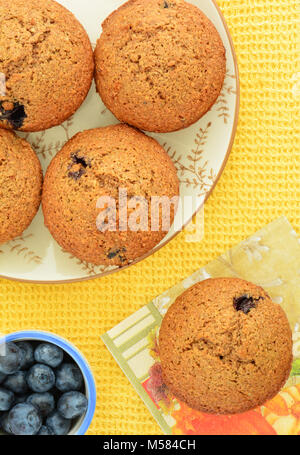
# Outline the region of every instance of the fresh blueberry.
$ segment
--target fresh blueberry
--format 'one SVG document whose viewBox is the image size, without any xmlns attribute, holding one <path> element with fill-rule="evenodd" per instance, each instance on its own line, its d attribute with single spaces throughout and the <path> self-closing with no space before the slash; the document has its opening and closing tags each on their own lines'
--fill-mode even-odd
<svg viewBox="0 0 300 455">
<path fill-rule="evenodd" d="M 57 407 L 58 412 L 66 419 L 73 419 L 81 416 L 86 413 L 88 405 L 88 401 L 85 395 L 79 392 L 73 391 L 75 392 L 69 392 L 62 395 L 58 402 Z"/>
<path fill-rule="evenodd" d="M 91 163 L 89 159 L 88 161 L 84 156 L 79 156 L 80 151 L 71 154 L 70 159 L 71 157 L 71 161 L 68 167 L 69 170 L 68 177 L 73 179 L 76 181 L 80 179 L 85 173 L 86 175 L 86 168 L 91 167 Z M 74 166 L 75 164 L 77 169 L 72 171 L 72 170 Z"/>
<path fill-rule="evenodd" d="M 54 435 L 53 431 L 47 426 L 43 425 L 37 434 L 38 435 L 45 435 L 47 436 Z"/>
<path fill-rule="evenodd" d="M 82 374 L 80 370 L 76 365 L 69 363 L 64 363 L 57 369 L 56 376 L 56 388 L 62 392 L 76 391 L 81 389 L 83 385 L 83 378 Z"/>
<path fill-rule="evenodd" d="M 10 342 L 0 346 L 0 372 L 4 374 L 11 374 L 15 373 L 20 370 L 22 359 L 22 354 L 20 348 L 14 343 Z"/>
<path fill-rule="evenodd" d="M 2 416 L 1 414 L 0 422 L 0 426 L 2 430 L 8 434 L 12 434 L 12 432 L 8 422 L 8 417 L 9 413 L 7 411 L 5 414 L 4 412 Z"/>
<path fill-rule="evenodd" d="M 0 388 L 0 411 L 6 411 L 10 410 L 14 402 L 14 393 L 11 391 L 7 390 L 3 388 Z"/>
<path fill-rule="evenodd" d="M 17 395 L 19 396 L 15 396 L 15 398 L 14 405 L 22 403 L 25 403 L 28 397 L 28 395 Z"/>
<path fill-rule="evenodd" d="M 67 435 L 71 427 L 71 420 L 66 419 L 60 415 L 57 411 L 55 411 L 49 415 L 46 420 L 46 425 L 52 430 L 55 435 Z"/>
<path fill-rule="evenodd" d="M 4 374 L 0 372 L 0 384 L 4 381 L 7 376 Z"/>
<path fill-rule="evenodd" d="M 32 345 L 28 342 L 26 341 L 22 341 L 17 343 L 18 347 L 21 349 L 22 355 L 21 369 L 25 370 L 30 368 L 34 363 L 34 353 Z"/>
<path fill-rule="evenodd" d="M 38 345 L 34 353 L 34 357 L 37 363 L 45 364 L 53 368 L 57 367 L 62 363 L 64 354 L 62 350 L 57 346 L 53 344 L 45 343 L 41 343 L 43 344 Z"/>
<path fill-rule="evenodd" d="M 34 406 L 38 409 L 42 417 L 43 418 L 47 417 L 55 408 L 55 400 L 53 395 L 47 392 L 45 393 L 36 393 L 32 394 L 27 398 L 26 402 L 33 405 Z"/>
<path fill-rule="evenodd" d="M 4 104 L 5 102 L 4 101 L 0 101 L 0 121 L 6 120 L 6 121 L 10 123 L 13 128 L 13 129 L 17 129 L 21 128 L 27 116 L 24 105 L 23 105 L 18 102 L 14 102 L 12 106 L 12 108 L 7 109 Z"/>
<path fill-rule="evenodd" d="M 36 364 L 30 369 L 27 375 L 27 383 L 30 389 L 34 392 L 40 393 L 47 392 L 52 389 L 55 383 L 55 375 L 53 371 L 49 366 L 41 364 Z"/>
<path fill-rule="evenodd" d="M 8 389 L 17 394 L 24 394 L 28 391 L 28 387 L 26 379 L 26 372 L 22 371 L 18 371 L 12 375 L 7 376 L 6 380 L 4 381 L 3 386 Z"/>
<path fill-rule="evenodd" d="M 27 403 L 23 403 L 17 405 L 13 407 L 9 413 L 8 418 L 8 424 L 11 430 L 14 435 L 36 435 L 40 429 L 42 425 L 42 419 L 37 410 L 33 405 Z"/>
</svg>

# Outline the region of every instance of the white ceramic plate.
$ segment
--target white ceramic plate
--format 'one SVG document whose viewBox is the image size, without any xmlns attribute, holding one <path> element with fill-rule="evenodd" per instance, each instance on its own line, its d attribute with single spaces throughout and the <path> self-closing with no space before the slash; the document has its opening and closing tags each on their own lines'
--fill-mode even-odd
<svg viewBox="0 0 300 455">
<path fill-rule="evenodd" d="M 228 29 L 219 9 L 213 0 L 189 0 L 196 5 L 212 20 L 219 32 L 226 48 L 227 62 L 227 74 L 222 92 L 216 104 L 199 122 L 188 128 L 179 132 L 153 135 L 168 151 L 176 165 L 181 183 L 179 196 L 193 196 L 195 203 L 192 211 L 179 209 L 177 215 L 180 227 L 185 226 L 206 200 L 223 171 L 231 149 L 237 125 L 239 102 L 239 82 L 236 58 Z M 0 247 L 0 276 L 11 279 L 34 282 L 61 282 L 82 280 L 104 275 L 119 270 L 85 263 L 65 253 L 53 239 L 43 223 L 43 215 L 41 209 L 23 236 Z M 66 141 L 79 131 L 118 123 L 115 117 L 106 109 L 95 90 L 94 83 L 88 97 L 75 115 L 62 125 L 39 133 L 19 134 L 30 142 L 35 150 L 45 172 L 52 158 L 62 147 Z M 101 23 L 110 13 L 125 2 L 122 0 L 59 0 L 63 5 L 73 12 L 86 29 L 94 46 L 101 32 Z M 178 231 L 172 228 L 163 241 L 148 254 L 151 254 L 171 240 Z"/>
</svg>

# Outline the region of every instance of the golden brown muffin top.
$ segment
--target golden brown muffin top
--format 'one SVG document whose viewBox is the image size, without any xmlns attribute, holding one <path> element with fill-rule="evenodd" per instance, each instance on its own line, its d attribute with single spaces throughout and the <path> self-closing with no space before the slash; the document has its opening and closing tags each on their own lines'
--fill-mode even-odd
<svg viewBox="0 0 300 455">
<path fill-rule="evenodd" d="M 290 373 L 292 358 L 292 340 L 291 331 L 286 315 L 280 306 L 274 303 L 263 289 L 243 280 L 232 278 L 218 278 L 204 281 L 193 286 L 180 296 L 170 308 L 164 319 L 160 330 L 159 349 L 165 382 L 174 395 L 194 409 L 209 413 L 231 414 L 244 412 L 263 404 L 277 394 L 286 382 Z"/>
<path fill-rule="evenodd" d="M 4 243 L 16 237 L 20 236 L 29 225 L 34 217 L 40 205 L 42 188 L 42 172 L 39 160 L 27 141 L 19 138 L 12 132 L 0 128 L 0 243 Z"/>
<path fill-rule="evenodd" d="M 219 34 L 212 23 L 197 7 L 182 0 L 131 0 L 109 16 L 103 24 L 103 30 L 95 51 L 97 88 L 104 102 L 120 121 L 130 124 L 143 130 L 161 132 L 175 131 L 186 127 L 197 121 L 209 110 L 216 100 L 221 90 L 226 70 L 225 50 Z"/>
<path fill-rule="evenodd" d="M 86 97 L 92 81 L 94 68 L 92 48 L 88 37 L 84 29 L 71 12 L 52 0 L 0 0 L 0 48 L 1 52 L 0 67 L 0 73 L 4 73 L 6 80 L 6 92 L 4 96 L 0 94 L 0 127 L 11 128 L 26 131 L 38 131 L 60 124 L 76 111 Z"/>
<path fill-rule="evenodd" d="M 141 197 L 149 203 L 149 216 L 151 208 L 150 201 L 152 196 L 166 196 L 171 198 L 179 195 L 179 183 L 175 167 L 164 149 L 153 139 L 126 125 L 113 126 L 86 131 L 73 137 L 55 157 L 48 168 L 44 183 L 43 198 L 43 208 L 46 225 L 56 240 L 64 249 L 82 260 L 99 265 L 124 265 L 150 251 L 167 234 L 161 229 L 154 233 L 150 229 L 150 215 L 148 230 L 135 232 L 128 230 L 121 231 L 118 226 L 119 218 L 119 189 L 126 189 L 129 201 L 136 197 Z M 116 200 L 117 218 L 116 230 L 102 232 L 97 224 L 98 216 L 102 210 L 97 204 L 100 196 L 108 196 Z M 174 217 L 174 209 L 172 205 L 171 210 L 171 221 Z M 128 219 L 131 213 L 129 206 Z"/>
</svg>

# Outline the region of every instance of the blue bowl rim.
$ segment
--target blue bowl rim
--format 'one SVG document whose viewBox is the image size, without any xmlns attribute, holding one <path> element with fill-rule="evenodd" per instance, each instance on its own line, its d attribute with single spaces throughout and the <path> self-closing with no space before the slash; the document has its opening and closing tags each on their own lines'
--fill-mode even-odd
<svg viewBox="0 0 300 455">
<path fill-rule="evenodd" d="M 96 407 L 96 386 L 90 366 L 81 353 L 72 343 L 57 335 L 49 332 L 41 331 L 20 331 L 6 335 L 3 335 L 0 339 L 0 343 L 18 341 L 29 339 L 28 340 L 48 342 L 57 345 L 73 358 L 78 365 L 82 372 L 84 377 L 89 399 L 89 402 L 87 411 L 83 421 L 76 432 L 76 435 L 85 435 L 92 421 Z"/>
</svg>

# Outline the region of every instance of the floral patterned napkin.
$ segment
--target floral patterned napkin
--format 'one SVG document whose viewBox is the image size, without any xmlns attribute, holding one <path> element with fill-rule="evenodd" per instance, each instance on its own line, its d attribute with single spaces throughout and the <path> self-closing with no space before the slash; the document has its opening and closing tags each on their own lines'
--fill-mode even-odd
<svg viewBox="0 0 300 455">
<path fill-rule="evenodd" d="M 280 218 L 264 228 L 254 235 L 196 272 L 188 278 L 167 291 L 105 334 L 102 339 L 165 433 L 179 435 L 242 434 L 261 434 L 300 435 L 300 240 L 286 218 Z M 264 287 L 275 302 L 281 305 L 287 314 L 293 331 L 294 347 L 294 362 L 290 378 L 282 391 L 273 399 L 260 408 L 237 416 L 212 416 L 191 409 L 176 400 L 170 393 L 162 380 L 157 338 L 162 319 L 168 308 L 185 289 L 209 277 L 237 277 L 242 278 Z"/>
</svg>

